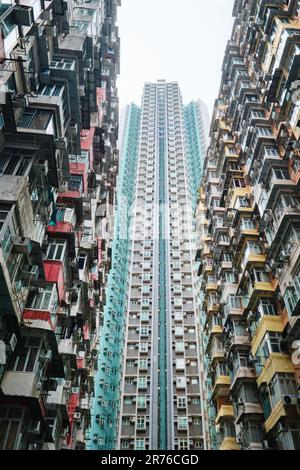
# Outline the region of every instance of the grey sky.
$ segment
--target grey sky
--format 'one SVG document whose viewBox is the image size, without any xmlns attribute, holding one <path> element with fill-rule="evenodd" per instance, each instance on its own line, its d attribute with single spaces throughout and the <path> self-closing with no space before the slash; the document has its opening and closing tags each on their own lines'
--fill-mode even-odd
<svg viewBox="0 0 300 470">
<path fill-rule="evenodd" d="M 222 60 L 226 43 L 230 36 L 233 22 L 232 14 L 233 0 L 123 0 L 118 13 L 121 42 L 121 75 L 118 81 L 121 108 L 132 101 L 139 105 L 141 100 L 142 89 L 145 81 L 155 81 L 159 79 L 174 80 L 179 82 L 183 96 L 184 102 L 200 98 L 207 104 L 211 114 L 214 101 L 217 95 L 220 81 Z"/>
</svg>

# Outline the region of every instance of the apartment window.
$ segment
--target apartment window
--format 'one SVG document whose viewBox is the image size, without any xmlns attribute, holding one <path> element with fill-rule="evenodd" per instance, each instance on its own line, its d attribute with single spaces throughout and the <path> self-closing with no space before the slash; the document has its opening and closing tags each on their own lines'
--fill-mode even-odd
<svg viewBox="0 0 300 470">
<path fill-rule="evenodd" d="M 147 397 L 145 396 L 138 396 L 137 403 L 137 408 L 140 409 L 146 409 L 147 405 Z"/>
<path fill-rule="evenodd" d="M 281 168 L 273 168 L 273 170 L 274 178 L 278 180 L 288 180 L 290 179 L 290 175 L 289 172 L 287 168 L 283 168 L 279 167 Z"/>
<path fill-rule="evenodd" d="M 277 312 L 274 305 L 273 301 L 270 299 L 261 299 L 258 306 L 258 310 L 260 314 L 261 317 L 266 315 L 267 316 L 272 316 L 277 315 Z"/>
<path fill-rule="evenodd" d="M 266 127 L 256 127 L 257 132 L 260 137 L 265 136 L 271 136 L 269 137 L 273 136 L 272 130 L 270 128 Z"/>
<path fill-rule="evenodd" d="M 31 309 L 38 310 L 42 310 L 52 312 L 56 312 L 58 305 L 58 296 L 55 284 L 46 284 L 45 288 L 40 288 L 38 293 L 32 297 L 31 293 L 29 295 L 26 307 Z"/>
<path fill-rule="evenodd" d="M 258 352 L 258 356 L 260 356 L 261 362 L 264 363 L 269 357 L 271 353 L 277 353 L 281 352 L 281 348 L 280 344 L 281 342 L 282 336 L 280 333 L 274 332 L 267 332 L 265 335 L 263 340 L 259 348 Z"/>
<path fill-rule="evenodd" d="M 50 260 L 63 261 L 66 253 L 66 242 L 58 241 L 60 240 L 55 240 L 54 242 L 49 245 L 47 250 L 46 259 Z"/>
<path fill-rule="evenodd" d="M 255 384 L 248 383 L 244 383 L 241 387 L 238 393 L 238 397 L 242 399 L 246 403 L 259 403 L 257 387 Z"/>
<path fill-rule="evenodd" d="M 192 404 L 195 405 L 200 405 L 200 398 L 198 398 L 194 397 L 193 399 L 192 397 Z"/>
<path fill-rule="evenodd" d="M 246 208 L 252 208 L 251 203 L 248 197 L 244 196 L 238 196 L 236 200 L 235 209 Z"/>
<path fill-rule="evenodd" d="M 150 302 L 151 301 L 147 298 L 148 299 L 142 299 L 142 303 L 141 301 L 143 307 L 148 307 Z"/>
<path fill-rule="evenodd" d="M 189 440 L 187 439 L 178 439 L 178 450 L 189 450 Z"/>
<path fill-rule="evenodd" d="M 84 226 L 83 228 L 82 241 L 89 242 L 93 240 L 93 231 L 92 227 L 90 227 Z"/>
<path fill-rule="evenodd" d="M 261 254 L 262 252 L 262 250 L 260 244 L 254 241 L 248 241 L 246 245 L 248 254 Z"/>
<path fill-rule="evenodd" d="M 147 377 L 143 376 L 138 378 L 138 388 L 139 390 L 143 390 L 147 389 Z"/>
<path fill-rule="evenodd" d="M 148 351 L 148 343 L 145 343 L 143 342 L 139 344 L 139 349 L 140 353 L 147 353 Z"/>
<path fill-rule="evenodd" d="M 239 352 L 235 352 L 233 356 L 233 365 L 234 375 L 237 373 L 240 368 L 248 368 L 249 366 L 249 357 L 247 353 Z"/>
<path fill-rule="evenodd" d="M 81 192 L 83 188 L 83 181 L 82 176 L 76 175 L 70 175 L 68 186 L 68 188 L 70 191 L 74 191 Z"/>
<path fill-rule="evenodd" d="M 135 444 L 135 450 L 141 450 L 139 451 L 145 450 L 145 440 L 143 439 L 136 439 Z"/>
<path fill-rule="evenodd" d="M 222 256 L 222 260 L 226 262 L 232 262 L 233 258 L 233 255 L 232 254 L 227 252 L 223 252 Z M 210 263 L 206 263 L 208 264 L 212 264 L 212 262 Z M 211 260 L 210 257 L 209 260 Z"/>
<path fill-rule="evenodd" d="M 132 398 L 128 397 L 125 397 L 124 400 L 124 405 L 132 405 Z"/>
<path fill-rule="evenodd" d="M 193 425 L 198 426 L 202 426 L 202 420 L 199 418 L 194 418 L 193 421 Z"/>
<path fill-rule="evenodd" d="M 278 151 L 276 147 L 268 146 L 264 146 L 265 156 L 274 157 L 278 157 L 279 155 Z"/>
<path fill-rule="evenodd" d="M 25 409 L 20 407 L 9 406 L 0 406 L 0 450 L 18 450 L 21 436 L 21 429 L 23 418 L 24 420 Z"/>
<path fill-rule="evenodd" d="M 249 422 L 245 421 L 244 426 L 245 433 L 247 437 L 247 441 L 250 443 L 261 443 L 263 439 L 263 430 L 260 422 Z"/>
<path fill-rule="evenodd" d="M 139 430 L 146 430 L 146 418 L 144 417 L 137 417 L 136 425 L 136 429 Z"/>
<path fill-rule="evenodd" d="M 131 368 L 135 366 L 135 361 L 131 360 L 127 360 L 126 362 L 126 366 L 129 368 Z"/>
<path fill-rule="evenodd" d="M 187 405 L 187 401 L 185 396 L 177 396 L 177 408 L 181 409 L 185 409 Z"/>
<path fill-rule="evenodd" d="M 258 269 L 253 269 L 251 273 L 250 271 L 250 277 L 252 278 L 253 282 L 263 282 L 267 283 L 271 281 L 270 280 L 269 274 L 262 269 L 260 269 L 256 268 Z"/>
<path fill-rule="evenodd" d="M 199 383 L 199 379 L 196 377 L 192 377 L 191 380 L 191 384 L 194 385 L 198 385 Z"/>
<path fill-rule="evenodd" d="M 149 285 L 146 285 L 142 286 L 142 293 L 145 294 L 149 294 L 150 292 L 150 287 Z"/>
<path fill-rule="evenodd" d="M 149 335 L 149 327 L 141 327 L 140 331 L 140 335 L 143 337 L 148 337 Z"/>
<path fill-rule="evenodd" d="M 225 279 L 225 283 L 230 283 L 234 284 L 235 282 L 235 275 L 233 273 L 229 272 L 225 272 L 225 276 L 224 274 Z"/>
<path fill-rule="evenodd" d="M 140 317 L 142 322 L 143 321 L 149 321 L 149 313 L 147 312 L 141 312 Z"/>
<path fill-rule="evenodd" d="M 139 362 L 139 369 L 142 370 L 147 370 L 148 366 L 148 360 L 146 359 L 140 359 Z"/>
<path fill-rule="evenodd" d="M 244 218 L 246 219 L 242 219 L 242 223 L 241 226 L 242 230 L 255 230 L 256 228 L 256 221 L 255 223 L 252 219 Z"/>
<path fill-rule="evenodd" d="M 276 373 L 270 383 L 269 387 L 269 391 L 272 408 L 274 408 L 284 395 L 288 395 L 297 396 L 297 383 L 294 374 L 290 373 Z"/>
<path fill-rule="evenodd" d="M 20 356 L 12 355 L 8 364 L 8 370 L 22 372 L 36 372 L 39 364 L 38 360 L 40 352 L 42 345 L 42 339 L 38 337 L 27 337 L 24 341 L 24 355 L 18 355 Z"/>
<path fill-rule="evenodd" d="M 188 421 L 187 417 L 178 417 L 178 430 L 187 430 L 188 425 Z"/>
</svg>

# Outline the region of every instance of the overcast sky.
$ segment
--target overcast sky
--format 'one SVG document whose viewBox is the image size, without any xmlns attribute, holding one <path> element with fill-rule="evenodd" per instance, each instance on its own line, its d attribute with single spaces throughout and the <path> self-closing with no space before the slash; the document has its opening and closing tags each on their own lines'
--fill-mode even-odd
<svg viewBox="0 0 300 470">
<path fill-rule="evenodd" d="M 210 114 L 219 88 L 221 73 L 221 68 L 225 46 L 230 36 L 233 22 L 232 11 L 234 0 L 122 0 L 122 5 L 118 10 L 118 20 L 121 42 L 121 73 L 118 83 L 121 109 L 128 103 L 134 102 L 140 106 L 143 85 L 145 81 L 154 81 L 161 79 L 179 82 L 184 102 L 200 98 L 208 105 Z"/>
</svg>

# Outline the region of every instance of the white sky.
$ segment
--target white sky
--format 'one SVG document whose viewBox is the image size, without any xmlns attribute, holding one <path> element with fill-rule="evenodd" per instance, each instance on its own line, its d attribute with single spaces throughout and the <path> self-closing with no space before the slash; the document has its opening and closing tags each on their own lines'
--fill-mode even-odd
<svg viewBox="0 0 300 470">
<path fill-rule="evenodd" d="M 121 72 L 118 82 L 118 87 L 120 99 L 120 108 L 131 102 L 140 105 L 144 81 L 163 79 L 179 82 L 185 103 L 200 98 L 208 105 L 210 114 L 219 89 L 223 57 L 226 44 L 230 37 L 233 22 L 232 11 L 234 0 L 122 0 L 122 6 L 118 8 L 118 23 L 120 31 L 121 45 Z"/>
</svg>

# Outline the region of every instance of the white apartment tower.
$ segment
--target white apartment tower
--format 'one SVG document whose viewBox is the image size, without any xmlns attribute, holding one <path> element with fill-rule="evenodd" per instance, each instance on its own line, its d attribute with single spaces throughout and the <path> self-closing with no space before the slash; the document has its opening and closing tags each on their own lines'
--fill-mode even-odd
<svg viewBox="0 0 300 470">
<path fill-rule="evenodd" d="M 119 449 L 147 450 L 200 449 L 205 448 L 201 371 L 198 330 L 199 312 L 197 302 L 193 215 L 191 182 L 193 165 L 202 157 L 203 142 L 199 142 L 199 152 L 187 151 L 187 128 L 192 126 L 195 140 L 201 138 L 201 123 L 197 112 L 194 121 L 186 115 L 178 83 L 160 80 L 156 83 L 145 83 L 140 120 L 139 143 L 137 157 L 134 206 L 132 212 L 131 249 L 128 266 L 128 294 L 121 380 L 119 425 L 117 443 Z"/>
</svg>

